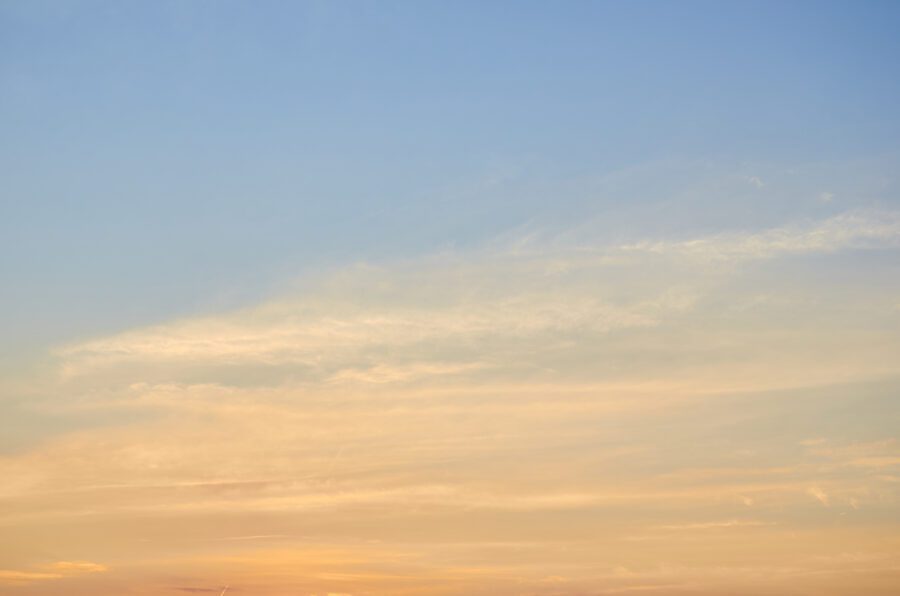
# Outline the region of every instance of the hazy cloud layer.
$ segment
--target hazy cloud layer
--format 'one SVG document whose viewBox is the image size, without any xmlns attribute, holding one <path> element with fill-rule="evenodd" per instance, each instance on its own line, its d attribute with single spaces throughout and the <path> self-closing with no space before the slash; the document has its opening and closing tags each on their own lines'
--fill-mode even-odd
<svg viewBox="0 0 900 596">
<path fill-rule="evenodd" d="M 897 214 L 854 211 L 821 220 L 748 232 L 610 246 L 536 239 L 383 266 L 359 265 L 307 283 L 294 294 L 234 312 L 182 320 L 68 345 L 55 350 L 55 373 L 35 386 L 31 409 L 46 417 L 94 416 L 100 423 L 36 442 L 0 458 L 3 533 L 17 546 L 0 582 L 34 589 L 127 590 L 133 594 L 222 589 L 227 583 L 246 593 L 573 593 L 718 593 L 721 589 L 774 590 L 789 584 L 820 593 L 841 593 L 849 576 L 872 593 L 887 593 L 898 573 L 896 521 L 900 454 L 895 437 L 900 285 L 882 265 L 856 266 L 878 252 L 896 255 L 900 231 Z M 62 550 L 84 562 L 40 563 L 43 535 L 52 529 Z"/>
</svg>

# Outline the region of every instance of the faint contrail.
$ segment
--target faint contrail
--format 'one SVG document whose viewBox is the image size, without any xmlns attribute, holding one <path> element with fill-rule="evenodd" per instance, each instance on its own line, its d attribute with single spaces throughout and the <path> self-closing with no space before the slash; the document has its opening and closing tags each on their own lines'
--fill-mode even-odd
<svg viewBox="0 0 900 596">
<path fill-rule="evenodd" d="M 220 596 L 224 596 L 226 592 L 229 588 L 231 586 L 225 586 L 225 587 L 220 594 Z"/>
<path fill-rule="evenodd" d="M 341 445 L 332 458 L 330 462 L 328 470 L 326 475 L 330 477 L 332 473 L 336 463 L 339 459 L 344 451 L 345 445 Z"/>
</svg>

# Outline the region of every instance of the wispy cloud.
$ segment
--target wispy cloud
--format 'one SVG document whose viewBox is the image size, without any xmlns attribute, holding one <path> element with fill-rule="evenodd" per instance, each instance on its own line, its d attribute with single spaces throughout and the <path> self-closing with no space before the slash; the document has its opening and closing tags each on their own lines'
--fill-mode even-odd
<svg viewBox="0 0 900 596">
<path fill-rule="evenodd" d="M 23 584 L 48 580 L 58 580 L 63 578 L 87 574 L 102 573 L 108 571 L 108 566 L 88 561 L 60 561 L 43 566 L 41 570 L 6 570 L 0 569 L 0 583 Z"/>
<path fill-rule="evenodd" d="M 818 501 L 823 505 L 827 507 L 830 503 L 830 499 L 828 494 L 823 490 L 816 486 L 808 487 L 807 491 L 809 495 Z"/>
<path fill-rule="evenodd" d="M 0 582 L 16 584 L 25 583 L 30 583 L 36 581 L 58 579 L 64 576 L 59 573 L 36 572 L 28 571 L 6 570 L 0 569 Z"/>
<path fill-rule="evenodd" d="M 512 255 L 501 252 L 422 261 L 397 268 L 358 267 L 333 276 L 300 297 L 274 300 L 261 306 L 229 314 L 181 321 L 66 346 L 57 351 L 65 376 L 75 378 L 113 367 L 132 371 L 113 374 L 161 379 L 196 378 L 206 368 L 218 382 L 230 375 L 223 369 L 242 370 L 242 379 L 289 377 L 310 382 L 347 381 L 378 383 L 475 374 L 510 368 L 509 360 L 553 362 L 536 356 L 592 335 L 600 342 L 615 333 L 659 327 L 694 311 L 699 302 L 722 293 L 703 263 L 773 258 L 782 255 L 832 252 L 845 249 L 895 246 L 900 238 L 900 218 L 895 214 L 848 213 L 808 226 L 783 227 L 754 233 L 728 234 L 683 241 L 649 241 L 625 246 L 553 248 Z M 656 256 L 699 258 L 699 263 L 673 265 L 656 261 Z"/>
<path fill-rule="evenodd" d="M 850 249 L 865 249 L 895 247 L 900 243 L 900 214 L 893 212 L 848 212 L 814 224 L 788 226 L 750 233 L 724 233 L 708 237 L 679 241 L 648 241 L 622 246 L 623 251 L 645 252 L 663 255 L 691 257 L 711 261 L 735 261 L 772 258 L 785 255 L 829 253 Z"/>
<path fill-rule="evenodd" d="M 817 222 L 679 240 L 663 239 L 625 245 L 545 240 L 391 264 L 354 266 L 306 283 L 300 291 L 246 309 L 179 320 L 70 344 L 54 353 L 58 376 L 41 384 L 29 406 L 45 417 L 95 417 L 93 426 L 81 425 L 0 457 L 2 526 L 24 541 L 39 524 L 56 524 L 72 539 L 81 523 L 113 536 L 124 518 L 139 526 L 128 531 L 154 538 L 140 547 L 157 553 L 156 569 L 170 569 L 158 551 L 192 552 L 191 567 L 159 589 L 221 590 L 222 578 L 261 587 L 259 593 L 290 593 L 278 580 L 305 570 L 312 594 L 331 591 L 427 594 L 438 577 L 460 594 L 492 577 L 499 594 L 553 589 L 543 578 L 559 576 L 573 592 L 665 590 L 662 586 L 690 586 L 751 585 L 754 574 L 715 557 L 702 569 L 650 569 L 644 545 L 665 545 L 668 552 L 698 556 L 698 543 L 721 545 L 723 553 L 783 543 L 792 531 L 804 548 L 828 553 L 845 546 L 826 516 L 879 515 L 898 500 L 896 444 L 881 435 L 837 440 L 832 435 L 834 412 L 868 413 L 859 404 L 895 390 L 898 342 L 892 282 L 878 268 L 879 292 L 793 267 L 795 255 L 842 255 L 852 262 L 865 249 L 895 250 L 900 234 L 896 215 L 853 212 Z M 6 583 L 111 576 L 100 563 L 63 561 L 2 572 Z M 596 571 L 596 560 L 615 560 L 630 573 Z M 823 566 L 792 559 L 798 576 Z M 567 547 L 559 561 L 547 536 Z M 332 563 L 329 547 L 353 553 Z M 873 541 L 860 551 L 883 552 Z M 767 573 L 778 574 L 774 555 Z"/>
<path fill-rule="evenodd" d="M 87 561 L 60 561 L 51 565 L 50 567 L 63 573 L 98 573 L 107 571 L 108 567 L 104 565 Z"/>
<path fill-rule="evenodd" d="M 708 522 L 704 522 L 677 524 L 672 524 L 656 526 L 658 529 L 678 531 L 685 530 L 701 530 L 727 528 L 756 527 L 775 525 L 774 522 L 764 522 L 760 521 L 731 519 L 731 520 Z"/>
</svg>

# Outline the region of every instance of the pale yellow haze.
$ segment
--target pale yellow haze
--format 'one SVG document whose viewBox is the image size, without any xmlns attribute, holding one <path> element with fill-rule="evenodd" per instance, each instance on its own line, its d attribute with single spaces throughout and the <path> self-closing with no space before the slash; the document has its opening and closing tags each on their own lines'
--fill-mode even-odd
<svg viewBox="0 0 900 596">
<path fill-rule="evenodd" d="M 496 243 L 483 249 L 338 270 L 252 308 L 179 320 L 57 347 L 44 364 L 3 382 L 7 391 L 21 396 L 30 415 L 68 422 L 0 454 L 0 593 L 14 595 L 212 595 L 595 594 L 900 594 L 900 444 L 896 440 L 900 383 L 900 279 L 896 278 L 900 219 L 894 212 L 849 211 L 791 226 L 617 245 L 598 243 L 587 234 Z"/>
</svg>

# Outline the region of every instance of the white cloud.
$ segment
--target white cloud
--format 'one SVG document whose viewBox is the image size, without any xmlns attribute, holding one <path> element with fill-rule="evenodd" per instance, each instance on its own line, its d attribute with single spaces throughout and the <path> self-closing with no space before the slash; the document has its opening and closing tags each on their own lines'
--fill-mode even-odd
<svg viewBox="0 0 900 596">
<path fill-rule="evenodd" d="M 664 255 L 690 257 L 710 261 L 735 261 L 771 258 L 783 255 L 821 253 L 830 253 L 848 249 L 896 247 L 900 241 L 900 213 L 849 212 L 808 226 L 789 226 L 751 233 L 725 233 L 704 238 L 674 242 L 644 242 L 623 246 L 622 250 L 628 252 L 643 252 Z"/>
<path fill-rule="evenodd" d="M 114 367 L 144 371 L 149 380 L 178 380 L 184 370 L 201 371 L 206 367 L 242 368 L 244 380 L 272 374 L 280 366 L 290 377 L 319 382 L 342 379 L 378 383 L 482 372 L 511 366 L 511 357 L 523 365 L 540 360 L 535 354 L 595 336 L 594 346 L 603 345 L 602 337 L 629 330 L 635 333 L 663 325 L 692 311 L 715 286 L 717 271 L 705 264 L 771 258 L 782 255 L 831 252 L 847 249 L 896 245 L 900 237 L 900 215 L 849 213 L 809 226 L 782 227 L 753 233 L 725 234 L 684 241 L 645 242 L 619 247 L 560 246 L 523 253 L 496 252 L 429 259 L 392 268 L 359 267 L 343 271 L 305 290 L 304 296 L 271 301 L 258 307 L 223 315 L 191 319 L 65 346 L 57 351 L 65 375 L 72 378 Z M 757 311 L 775 300 L 770 296 L 752 303 Z M 672 264 L 657 257 L 669 257 L 686 261 Z M 747 297 L 736 297 L 735 303 L 747 303 Z M 259 370 L 251 375 L 248 366 Z"/>
</svg>

